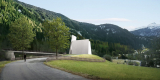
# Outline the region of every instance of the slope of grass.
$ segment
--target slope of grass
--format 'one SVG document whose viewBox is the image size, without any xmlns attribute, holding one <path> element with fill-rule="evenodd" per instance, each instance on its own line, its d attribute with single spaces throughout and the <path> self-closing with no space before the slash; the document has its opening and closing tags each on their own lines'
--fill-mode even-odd
<svg viewBox="0 0 160 80">
<path fill-rule="evenodd" d="M 69 55 L 72 57 L 84 58 L 95 59 L 104 59 L 100 57 L 95 55 L 86 54 L 82 54 L 80 55 Z"/>
<path fill-rule="evenodd" d="M 2 69 L 2 68 L 7 64 L 13 61 L 0 61 L 0 73 Z"/>
<path fill-rule="evenodd" d="M 160 75 L 159 77 L 160 71 L 160 69 L 155 68 L 151 68 L 145 67 L 134 66 L 119 64 L 115 64 L 111 62 L 108 61 L 104 62 L 86 62 L 80 61 L 64 60 L 55 60 L 53 61 L 48 62 L 44 63 L 52 67 L 67 71 L 68 72 L 69 72 L 81 75 L 85 77 L 94 78 L 98 79 L 97 78 L 103 79 L 107 80 L 106 79 L 116 80 L 114 79 L 119 80 L 147 80 L 145 79 L 154 80 L 160 80 Z"/>
</svg>

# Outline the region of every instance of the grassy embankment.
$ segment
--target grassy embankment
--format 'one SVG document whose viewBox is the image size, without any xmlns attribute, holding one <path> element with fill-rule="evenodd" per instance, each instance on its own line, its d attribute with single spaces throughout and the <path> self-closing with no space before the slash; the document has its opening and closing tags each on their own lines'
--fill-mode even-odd
<svg viewBox="0 0 160 80">
<path fill-rule="evenodd" d="M 71 54 L 67 55 L 68 56 L 74 57 L 83 58 L 96 59 L 100 59 L 105 60 L 100 57 L 95 55 L 82 54 L 80 55 L 69 55 Z"/>
<path fill-rule="evenodd" d="M 2 68 L 7 64 L 13 61 L 0 61 L 0 73 L 2 69 Z"/>
<path fill-rule="evenodd" d="M 133 66 L 120 64 L 116 64 L 108 61 L 104 62 L 90 62 L 82 61 L 66 60 L 53 60 L 55 61 L 46 62 L 44 63 L 52 67 L 59 69 L 76 74 L 86 77 L 96 79 L 98 78 L 103 79 L 116 80 L 114 79 L 119 80 L 123 79 L 127 80 L 125 79 L 132 80 L 144 80 L 148 79 L 153 80 L 160 80 L 160 75 L 159 77 L 160 71 L 160 69 L 154 68 L 143 67 L 137 66 Z M 99 58 L 99 57 L 94 55 L 94 59 L 95 58 Z M 87 56 L 81 55 L 79 56 L 81 57 L 85 57 Z M 88 55 L 88 57 L 90 56 L 90 58 L 93 57 L 92 55 Z"/>
</svg>

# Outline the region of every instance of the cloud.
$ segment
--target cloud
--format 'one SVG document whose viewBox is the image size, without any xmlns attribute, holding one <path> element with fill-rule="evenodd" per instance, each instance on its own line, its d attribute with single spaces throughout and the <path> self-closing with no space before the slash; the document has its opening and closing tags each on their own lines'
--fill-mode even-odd
<svg viewBox="0 0 160 80">
<path fill-rule="evenodd" d="M 136 30 L 136 26 L 124 26 L 126 27 L 122 27 L 130 31 Z"/>
</svg>

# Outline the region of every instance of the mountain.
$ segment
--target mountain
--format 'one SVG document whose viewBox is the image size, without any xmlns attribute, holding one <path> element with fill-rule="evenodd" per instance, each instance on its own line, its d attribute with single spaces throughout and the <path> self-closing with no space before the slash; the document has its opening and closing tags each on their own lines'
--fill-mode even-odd
<svg viewBox="0 0 160 80">
<path fill-rule="evenodd" d="M 150 39 L 137 36 L 134 35 L 127 30 L 120 27 L 116 25 L 112 24 L 106 24 L 96 25 L 88 23 L 80 22 L 73 20 L 67 17 L 62 14 L 47 10 L 41 8 L 28 4 L 21 2 L 17 0 L 5 0 L 9 2 L 8 4 L 4 3 L 3 2 L 1 9 L 2 7 L 3 9 L 3 4 L 7 4 L 4 7 L 8 7 L 9 8 L 4 8 L 4 10 L 0 11 L 1 13 L 2 11 L 2 24 L 0 23 L 1 26 L 5 26 L 3 27 L 4 28 L 0 27 L 1 30 L 0 31 L 1 36 L 4 35 L 4 36 L 8 33 L 8 29 L 10 22 L 15 20 L 16 19 L 21 15 L 23 15 L 27 17 L 31 20 L 34 25 L 34 28 L 39 30 L 35 30 L 39 32 L 36 33 L 36 38 L 39 42 L 42 41 L 43 41 L 43 34 L 42 32 L 43 28 L 41 24 L 44 20 L 52 20 L 52 19 L 60 16 L 65 23 L 71 30 L 70 29 L 71 34 L 77 36 L 78 39 L 81 39 L 86 38 L 92 40 L 97 40 L 110 43 L 119 43 L 125 45 L 131 46 L 132 48 L 137 49 L 141 48 L 141 46 L 143 43 L 146 47 L 150 41 Z M 8 16 L 11 17 L 12 17 L 12 19 L 8 19 Z M 12 16 L 7 15 L 8 13 L 9 12 Z M 4 14 L 6 17 L 5 19 L 3 16 Z M 1 19 L 1 14 L 0 16 L 0 21 Z M 3 24 L 3 23 L 7 23 L 8 24 Z M 11 7 L 11 11 L 10 9 Z M 6 27 L 7 25 L 8 27 Z M 9 5 L 11 6 L 8 6 Z M 6 10 L 7 9 L 9 10 Z M 7 19 L 9 20 L 6 20 Z"/>
<path fill-rule="evenodd" d="M 152 23 L 147 26 L 140 29 L 138 29 L 130 32 L 133 33 L 134 35 L 143 36 L 152 37 L 150 36 L 160 37 L 160 24 L 156 24 L 155 22 L 153 23 Z"/>
</svg>

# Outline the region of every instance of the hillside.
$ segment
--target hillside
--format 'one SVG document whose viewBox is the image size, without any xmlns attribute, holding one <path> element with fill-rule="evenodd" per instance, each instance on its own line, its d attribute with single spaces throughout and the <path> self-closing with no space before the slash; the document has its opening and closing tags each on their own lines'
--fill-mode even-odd
<svg viewBox="0 0 160 80">
<path fill-rule="evenodd" d="M 55 50 L 51 49 L 51 48 L 46 40 L 46 39 L 43 33 L 44 28 L 43 28 L 42 24 L 44 20 L 44 18 L 42 18 L 41 13 L 45 13 L 45 11 L 40 13 L 41 12 L 36 12 L 35 10 L 28 8 L 12 0 L 1 0 L 0 5 L 0 44 L 0 49 L 15 50 L 16 50 L 11 44 L 8 38 L 9 28 L 12 26 L 11 23 L 18 19 L 22 17 L 26 17 L 26 18 L 32 26 L 33 28 L 33 32 L 37 34 L 36 35 L 34 38 L 33 42 L 30 43 L 31 48 L 25 49 L 31 51 L 55 52 Z M 131 53 L 134 51 L 132 47 L 123 44 L 117 43 L 113 43 L 105 41 L 104 37 L 105 39 L 104 33 L 100 33 L 104 30 L 102 28 L 96 25 L 85 23 L 78 22 L 70 19 L 66 17 L 63 17 L 63 15 L 59 14 L 60 16 L 57 17 L 62 17 L 63 20 L 70 29 L 71 35 L 73 34 L 73 35 L 77 36 L 77 39 L 80 39 L 89 38 L 91 42 L 92 49 L 93 54 L 100 56 L 102 56 L 106 54 L 116 56 L 119 54 L 126 54 Z M 67 49 L 59 49 L 58 52 L 60 53 L 69 52 L 69 45 Z M 70 21 L 71 22 L 66 22 L 66 21 Z M 57 14 L 59 13 L 54 13 Z"/>
<path fill-rule="evenodd" d="M 15 0 L 13 0 L 22 5 L 22 7 L 25 8 L 32 13 L 36 14 L 35 18 L 38 18 L 39 21 L 48 20 L 52 20 L 53 18 L 60 17 L 62 18 L 66 25 L 67 26 L 71 28 L 71 32 L 73 32 L 70 34 L 73 34 L 79 37 L 77 38 L 79 39 L 83 36 L 85 38 L 96 40 L 98 40 L 106 42 L 119 43 L 124 45 L 128 45 L 136 49 L 141 48 L 141 45 L 144 44 L 145 46 L 148 45 L 149 38 L 148 40 L 136 38 L 136 36 L 135 36 L 128 31 L 128 30 L 120 28 L 119 26 L 111 24 L 94 25 L 94 24 L 80 22 L 73 20 L 72 20 L 65 16 L 59 13 L 54 12 L 47 10 L 34 6 L 28 4 Z M 29 15 L 26 16 L 30 17 Z M 23 13 L 23 8 L 22 10 Z"/>
</svg>

